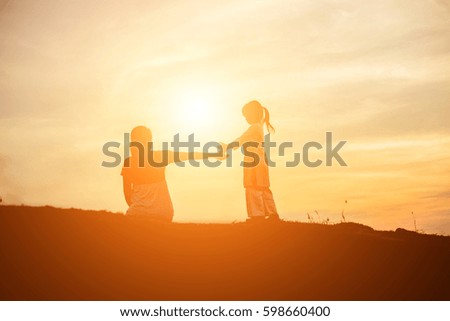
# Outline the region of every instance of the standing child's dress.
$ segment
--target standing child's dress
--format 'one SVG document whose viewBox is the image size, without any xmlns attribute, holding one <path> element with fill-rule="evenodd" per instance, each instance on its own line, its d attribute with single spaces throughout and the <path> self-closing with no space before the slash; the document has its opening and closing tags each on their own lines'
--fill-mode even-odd
<svg viewBox="0 0 450 321">
<path fill-rule="evenodd" d="M 263 218 L 267 216 L 279 217 L 277 211 L 272 193 L 270 189 L 269 170 L 263 145 L 264 137 L 263 123 L 256 123 L 251 125 L 244 134 L 237 139 L 239 146 L 244 146 L 246 152 L 244 155 L 244 185 L 246 192 L 246 205 L 249 218 L 259 217 Z M 259 161 L 255 165 L 255 154 L 258 155 Z M 246 148 L 245 143 L 249 143 Z M 257 142 L 257 147 L 255 146 Z"/>
</svg>

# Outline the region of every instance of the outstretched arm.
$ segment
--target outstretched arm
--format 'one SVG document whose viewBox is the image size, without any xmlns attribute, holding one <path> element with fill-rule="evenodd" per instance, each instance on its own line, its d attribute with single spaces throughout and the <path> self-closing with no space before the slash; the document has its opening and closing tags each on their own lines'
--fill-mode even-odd
<svg viewBox="0 0 450 321">
<path fill-rule="evenodd" d="M 215 153 L 190 152 L 169 152 L 168 162 L 170 163 L 177 162 L 184 162 L 190 160 L 194 160 L 212 158 L 216 158 L 220 159 L 223 155 L 223 151 L 222 150 Z"/>
<path fill-rule="evenodd" d="M 178 152 L 167 150 L 155 151 L 152 156 L 152 161 L 157 163 L 160 166 L 166 166 L 172 163 L 184 162 L 190 160 L 204 159 L 213 157 L 219 159 L 223 158 L 223 149 L 219 149 L 218 152 L 213 153 L 191 152 Z"/>
<path fill-rule="evenodd" d="M 255 136 L 257 135 L 257 130 L 259 129 L 253 125 L 252 125 L 240 136 L 230 143 L 223 146 L 224 150 L 228 151 L 231 150 L 229 149 L 234 150 L 238 148 L 244 144 L 249 141 L 252 141 Z"/>
<path fill-rule="evenodd" d="M 237 138 L 237 139 L 227 144 L 225 144 L 224 143 L 223 148 L 225 151 L 229 151 L 231 149 L 232 151 L 240 147 L 239 138 Z"/>
</svg>

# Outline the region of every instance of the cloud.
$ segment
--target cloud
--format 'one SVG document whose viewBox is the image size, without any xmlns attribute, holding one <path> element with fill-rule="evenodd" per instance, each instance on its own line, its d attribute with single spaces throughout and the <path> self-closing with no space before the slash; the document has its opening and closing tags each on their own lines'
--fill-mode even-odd
<svg viewBox="0 0 450 321">
<path fill-rule="evenodd" d="M 447 191 L 443 191 L 432 194 L 422 196 L 422 198 L 429 199 L 450 199 L 450 190 L 445 190 Z"/>
<path fill-rule="evenodd" d="M 23 195 L 23 188 L 21 187 L 15 182 L 11 178 L 11 176 L 8 170 L 11 160 L 9 157 L 0 154 L 0 183 L 1 181 L 0 190 L 0 196 L 2 200 L 2 203 L 11 204 L 18 204 L 22 203 L 24 198 Z"/>
</svg>

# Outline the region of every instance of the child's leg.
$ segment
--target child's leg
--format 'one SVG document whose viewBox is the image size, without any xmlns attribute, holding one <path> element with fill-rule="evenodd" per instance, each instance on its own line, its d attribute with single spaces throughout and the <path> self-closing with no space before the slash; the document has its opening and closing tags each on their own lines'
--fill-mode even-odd
<svg viewBox="0 0 450 321">
<path fill-rule="evenodd" d="M 265 188 L 262 192 L 262 196 L 265 214 L 265 216 L 274 216 L 278 217 L 278 214 L 274 200 L 273 195 L 270 189 L 271 188 Z"/>
<path fill-rule="evenodd" d="M 246 199 L 247 213 L 249 218 L 256 217 L 263 217 L 265 216 L 265 212 L 263 196 L 263 191 L 260 190 L 255 188 L 246 188 Z"/>
</svg>

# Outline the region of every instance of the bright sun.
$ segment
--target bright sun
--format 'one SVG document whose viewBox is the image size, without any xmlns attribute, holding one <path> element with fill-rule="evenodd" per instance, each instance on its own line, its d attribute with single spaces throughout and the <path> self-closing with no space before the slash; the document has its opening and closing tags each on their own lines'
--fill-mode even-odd
<svg viewBox="0 0 450 321">
<path fill-rule="evenodd" d="M 178 110 L 180 110 L 181 121 L 192 125 L 198 127 L 208 127 L 213 120 L 214 114 L 212 111 L 214 108 L 213 104 L 213 100 L 210 94 L 206 91 L 202 91 L 198 89 L 189 88 L 191 89 L 186 89 L 183 93 L 179 95 L 178 103 Z"/>
<path fill-rule="evenodd" d="M 221 126 L 229 118 L 226 112 L 226 105 L 228 101 L 226 96 L 224 96 L 223 89 L 217 86 L 206 84 L 199 84 L 197 83 L 174 90 L 177 94 L 172 99 L 170 109 L 165 111 L 167 113 L 172 113 L 174 120 L 179 131 L 192 133 L 193 131 L 198 135 L 205 135 L 205 138 L 210 139 L 210 135 L 224 135 L 225 127 Z"/>
<path fill-rule="evenodd" d="M 207 101 L 200 98 L 197 98 L 190 101 L 186 101 L 186 105 L 184 107 L 184 113 L 185 119 L 191 123 L 200 124 L 204 124 L 211 121 L 211 116 L 210 109 L 212 108 Z"/>
</svg>

